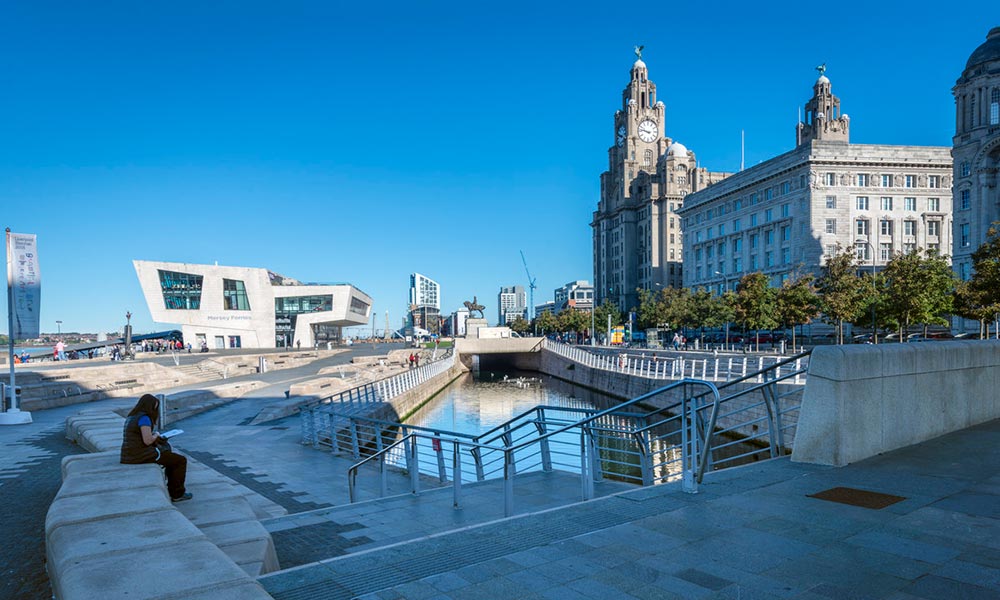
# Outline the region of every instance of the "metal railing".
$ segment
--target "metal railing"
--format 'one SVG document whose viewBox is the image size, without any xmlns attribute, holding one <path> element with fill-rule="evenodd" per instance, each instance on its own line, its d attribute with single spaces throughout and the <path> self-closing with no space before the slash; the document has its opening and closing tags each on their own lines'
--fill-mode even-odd
<svg viewBox="0 0 1000 600">
<path fill-rule="evenodd" d="M 337 452 L 348 452 L 359 461 L 348 470 L 350 500 L 357 501 L 357 478 L 362 467 L 377 462 L 380 495 L 386 495 L 388 474 L 394 469 L 408 474 L 412 493 L 419 494 L 422 475 L 454 488 L 454 504 L 459 504 L 463 485 L 490 479 L 503 479 L 505 515 L 513 514 L 513 479 L 519 473 L 556 470 L 580 474 L 583 500 L 593 498 L 594 482 L 610 479 L 646 486 L 681 479 L 684 491 L 695 492 L 707 471 L 788 453 L 797 418 L 803 385 L 789 385 L 803 374 L 808 352 L 779 361 L 760 372 L 749 373 L 720 385 L 704 380 L 682 379 L 606 410 L 572 407 L 537 406 L 478 436 L 345 415 L 340 428 L 331 430 L 324 442 Z"/>
<path fill-rule="evenodd" d="M 324 439 L 334 439 L 332 433 L 341 424 L 343 416 L 361 414 L 369 410 L 371 404 L 388 401 L 421 385 L 434 377 L 451 369 L 455 362 L 455 355 L 450 349 L 436 360 L 387 378 L 348 389 L 306 404 L 300 407 L 301 438 L 303 444 L 319 447 Z"/>
<path fill-rule="evenodd" d="M 789 365 L 787 359 L 774 356 L 729 356 L 712 353 L 685 352 L 688 356 L 664 356 L 651 352 L 620 351 L 611 352 L 603 351 L 594 352 L 580 347 L 555 342 L 546 338 L 542 343 L 543 348 L 587 367 L 639 377 L 661 380 L 681 379 L 685 378 L 715 381 L 728 381 L 756 374 L 761 382 L 759 374 L 776 365 Z M 804 373 L 808 363 L 804 358 L 809 352 L 796 355 L 798 362 L 784 367 L 786 371 L 795 370 Z M 795 378 L 793 383 L 803 383 L 799 378 Z"/>
</svg>

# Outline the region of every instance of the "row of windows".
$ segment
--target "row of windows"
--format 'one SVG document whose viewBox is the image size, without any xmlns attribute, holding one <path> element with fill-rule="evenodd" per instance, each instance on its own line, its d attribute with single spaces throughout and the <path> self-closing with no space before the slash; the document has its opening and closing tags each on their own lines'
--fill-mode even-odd
<svg viewBox="0 0 1000 600">
<path fill-rule="evenodd" d="M 772 268 L 780 264 L 786 266 L 791 264 L 791 253 L 789 248 L 782 248 L 777 254 L 772 251 L 766 251 L 762 254 L 750 254 L 747 267 L 750 272 L 754 272 L 764 268 Z M 704 266 L 700 265 L 695 265 L 695 280 L 702 280 L 704 275 L 710 278 L 714 276 L 723 276 L 727 275 L 725 260 L 720 260 L 714 264 L 710 263 Z M 730 261 L 731 269 L 727 274 L 737 274 L 744 271 L 743 257 L 737 255 Z"/>
<path fill-rule="evenodd" d="M 993 126 L 1000 124 L 1000 88 L 994 87 L 989 94 L 989 104 L 985 111 L 977 112 L 977 96 L 982 94 L 984 103 L 986 102 L 985 95 L 985 89 L 976 90 L 961 97 L 961 101 L 964 105 L 964 110 L 960 106 L 961 123 L 964 131 L 986 124 Z"/>
<path fill-rule="evenodd" d="M 894 220 L 884 219 L 879 221 L 879 234 L 885 236 L 892 236 L 894 228 Z M 871 221 L 867 219 L 856 219 L 855 234 L 867 236 L 870 232 L 870 225 Z M 903 236 L 916 236 L 917 222 L 913 220 L 903 220 Z M 935 237 L 940 236 L 941 226 L 941 221 L 932 220 L 927 222 L 927 235 Z M 825 226 L 826 233 L 837 234 L 837 219 L 827 219 Z"/>
<path fill-rule="evenodd" d="M 760 221 L 760 216 L 763 215 L 763 223 L 767 223 L 771 222 L 775 219 L 774 208 L 769 208 L 761 213 L 754 213 L 749 216 L 749 227 L 756 227 Z M 709 227 L 704 230 L 706 239 L 712 239 L 717 228 L 719 238 L 725 235 L 726 224 L 720 224 L 716 227 Z M 786 203 L 779 206 L 779 218 L 786 218 L 790 216 L 790 205 Z M 737 218 L 732 221 L 733 232 L 738 232 L 742 230 L 743 224 L 742 218 Z M 697 231 L 695 234 L 695 242 L 701 242 L 702 231 Z M 690 216 L 684 220 L 690 221 Z"/>
<path fill-rule="evenodd" d="M 721 242 L 717 244 L 707 244 L 701 247 L 696 247 L 694 253 L 696 262 L 701 260 L 703 250 L 706 259 L 712 259 L 716 253 L 720 256 L 724 256 L 726 252 L 726 242 Z M 768 246 L 774 244 L 775 238 L 775 229 L 767 229 L 760 234 L 754 233 L 747 236 L 748 244 L 750 249 L 754 249 L 758 248 L 761 236 L 763 237 L 763 244 Z M 743 238 L 739 237 L 729 241 L 734 255 L 743 251 Z M 790 242 L 790 226 L 783 226 L 778 231 L 778 236 L 781 242 Z"/>
<path fill-rule="evenodd" d="M 914 197 L 903 197 L 903 210 L 912 211 L 917 211 L 917 199 Z M 869 197 L 865 196 L 856 196 L 856 210 L 869 210 L 870 206 Z M 940 198 L 927 198 L 926 210 L 930 212 L 940 212 Z M 880 210 L 893 210 L 894 204 L 894 198 L 890 196 L 888 197 L 880 197 Z M 827 208 L 836 208 L 837 200 L 835 196 L 827 196 L 827 200 L 826 204 Z"/>
</svg>

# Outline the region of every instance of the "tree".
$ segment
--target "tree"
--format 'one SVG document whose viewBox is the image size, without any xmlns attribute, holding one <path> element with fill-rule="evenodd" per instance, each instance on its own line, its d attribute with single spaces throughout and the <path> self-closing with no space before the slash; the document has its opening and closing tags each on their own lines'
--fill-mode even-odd
<svg viewBox="0 0 1000 600">
<path fill-rule="evenodd" d="M 509 325 L 511 329 L 519 334 L 525 334 L 529 332 L 531 328 L 531 325 L 523 316 L 519 316 Z"/>
<path fill-rule="evenodd" d="M 795 327 L 810 323 L 814 318 L 820 314 L 820 305 L 819 298 L 813 286 L 814 275 L 807 273 L 785 281 L 776 294 L 776 311 L 778 319 L 784 326 L 792 328 L 792 349 L 796 347 L 796 340 Z"/>
<path fill-rule="evenodd" d="M 637 289 L 640 303 L 637 312 L 637 326 L 641 329 L 646 329 L 655 327 L 662 322 L 661 316 L 663 312 L 663 308 L 661 300 L 658 294 L 650 290 L 642 289 Z"/>
<path fill-rule="evenodd" d="M 996 319 L 1000 311 L 1000 222 L 993 222 L 987 232 L 987 240 L 972 254 L 973 264 L 973 273 L 968 286 L 968 292 L 974 295 L 980 322 L 981 335 L 985 335 L 983 331 L 985 322 L 991 319 Z M 1000 326 L 995 333 L 1000 339 Z M 989 334 L 987 326 L 985 334 Z"/>
<path fill-rule="evenodd" d="M 1000 304 L 988 304 L 988 295 L 975 287 L 972 280 L 957 282 L 953 297 L 953 313 L 959 316 L 979 321 L 979 334 L 982 339 L 988 336 L 988 329 L 987 322 L 996 318 L 996 314 L 1000 314 Z"/>
<path fill-rule="evenodd" d="M 558 330 L 558 322 L 557 317 L 548 311 L 544 311 L 536 316 L 534 325 L 537 331 L 538 331 L 543 335 L 548 332 L 553 332 Z"/>
<path fill-rule="evenodd" d="M 837 344 L 843 344 L 844 321 L 851 322 L 860 314 L 865 305 L 865 293 L 861 281 L 857 276 L 857 255 L 850 249 L 845 249 L 838 245 L 835 255 L 827 259 L 822 275 L 816 283 L 820 296 L 820 305 L 827 322 L 837 327 Z"/>
<path fill-rule="evenodd" d="M 744 275 L 739 282 L 734 304 L 736 320 L 743 322 L 749 328 L 759 332 L 760 329 L 772 329 L 779 324 L 775 318 L 776 310 L 776 290 L 770 286 L 768 276 L 760 272 Z M 755 343 L 759 350 L 759 334 Z"/>
<path fill-rule="evenodd" d="M 886 282 L 884 308 L 885 314 L 896 321 L 901 342 L 909 325 L 922 323 L 925 327 L 930 324 L 949 324 L 943 316 L 951 312 L 955 278 L 954 274 L 944 257 L 924 251 L 917 251 L 907 254 L 897 254 L 889 261 L 883 272 Z"/>
<path fill-rule="evenodd" d="M 608 326 L 608 318 L 610 315 L 612 327 L 617 326 L 622 324 L 622 315 L 617 305 L 606 298 L 602 304 L 595 308 L 595 327 L 597 331 L 602 331 Z"/>
<path fill-rule="evenodd" d="M 589 315 L 577 310 L 568 308 L 561 311 L 558 316 L 558 329 L 562 332 L 580 332 L 590 327 L 590 319 Z"/>
</svg>

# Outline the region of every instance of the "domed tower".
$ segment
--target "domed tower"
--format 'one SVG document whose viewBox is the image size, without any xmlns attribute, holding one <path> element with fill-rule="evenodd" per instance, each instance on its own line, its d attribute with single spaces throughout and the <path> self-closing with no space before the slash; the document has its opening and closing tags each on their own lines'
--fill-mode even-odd
<svg viewBox="0 0 1000 600">
<path fill-rule="evenodd" d="M 956 131 L 953 141 L 953 267 L 961 279 L 967 280 L 972 274 L 971 254 L 984 242 L 991 223 L 1000 220 L 1000 197 L 997 186 L 997 176 L 1000 169 L 1000 26 L 989 30 L 986 41 L 972 52 L 953 90 L 956 110 Z"/>
<path fill-rule="evenodd" d="M 849 116 L 840 114 L 840 99 L 833 94 L 830 80 L 825 75 L 825 64 L 816 69 L 821 73 L 814 86 L 814 95 L 805 105 L 805 121 L 797 124 L 796 133 L 796 145 L 799 146 L 812 141 L 836 141 L 849 143 Z"/>
</svg>

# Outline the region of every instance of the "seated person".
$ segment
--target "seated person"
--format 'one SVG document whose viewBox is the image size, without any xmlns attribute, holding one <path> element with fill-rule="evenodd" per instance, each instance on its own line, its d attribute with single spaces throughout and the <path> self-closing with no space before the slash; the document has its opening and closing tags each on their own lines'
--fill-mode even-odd
<svg viewBox="0 0 1000 600">
<path fill-rule="evenodd" d="M 168 492 L 173 503 L 191 499 L 193 495 L 185 491 L 186 466 L 187 462 L 186 457 L 172 452 L 165 439 L 153 431 L 157 421 L 159 412 L 159 399 L 150 394 L 145 394 L 140 398 L 135 406 L 128 414 L 125 420 L 120 462 L 126 464 L 156 463 L 164 467 L 166 471 Z"/>
</svg>

